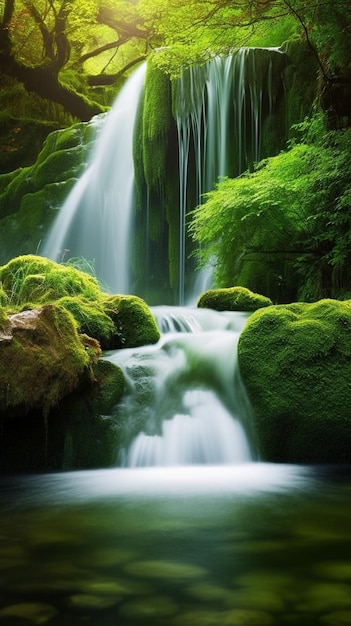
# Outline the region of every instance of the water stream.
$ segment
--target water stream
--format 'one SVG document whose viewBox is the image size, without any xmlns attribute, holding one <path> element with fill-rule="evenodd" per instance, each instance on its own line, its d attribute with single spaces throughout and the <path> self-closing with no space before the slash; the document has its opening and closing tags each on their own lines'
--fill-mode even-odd
<svg viewBox="0 0 351 626">
<path fill-rule="evenodd" d="M 248 315 L 240 312 L 219 312 L 188 307 L 153 307 L 153 311 L 162 332 L 162 338 L 157 345 L 115 351 L 104 357 L 122 367 L 127 381 L 127 390 L 118 407 L 118 420 L 134 439 L 119 455 L 119 463 L 128 467 L 202 464 L 230 464 L 251 461 L 255 456 L 249 405 L 240 377 L 237 362 L 237 344 L 241 330 L 246 322 Z"/>
<path fill-rule="evenodd" d="M 130 439 L 118 461 L 122 466 L 109 469 L 0 477 L 0 626 L 140 626 L 351 626 L 351 467 L 311 467 L 268 464 L 253 460 L 255 447 L 250 434 L 250 415 L 236 367 L 236 344 L 246 316 L 241 313 L 226 313 L 190 308 L 157 307 L 152 310 L 164 334 L 157 345 L 111 352 L 104 357 L 122 365 L 128 379 L 128 387 L 118 413 L 131 426 Z"/>
<path fill-rule="evenodd" d="M 93 265 L 97 275 L 110 291 L 117 293 L 128 293 L 129 285 L 129 234 L 134 193 L 133 136 L 135 119 L 140 95 L 143 87 L 146 67 L 143 63 L 127 82 L 117 98 L 116 104 L 111 110 L 107 117 L 97 118 L 99 134 L 85 171 L 78 180 L 61 209 L 49 233 L 41 254 L 59 262 L 64 258 L 81 257 L 89 260 Z"/>
<path fill-rule="evenodd" d="M 204 65 L 187 68 L 174 86 L 173 119 L 170 123 L 168 143 L 174 141 L 164 163 L 159 190 L 147 188 L 146 181 L 144 154 L 137 168 L 137 182 L 133 154 L 133 142 L 139 105 L 143 96 L 146 65 L 142 64 L 130 77 L 118 95 L 108 115 L 96 118 L 97 134 L 94 148 L 84 171 L 61 208 L 43 244 L 41 254 L 58 261 L 79 257 L 88 259 L 106 290 L 115 293 L 136 293 L 147 300 L 151 291 L 155 302 L 162 301 L 162 290 L 168 289 L 168 300 L 178 304 L 188 302 L 196 289 L 195 282 L 201 279 L 201 273 L 196 270 L 191 257 L 193 242 L 187 231 L 191 211 L 203 201 L 203 194 L 212 189 L 221 177 L 238 175 L 260 159 L 263 125 L 270 122 L 269 140 L 272 145 L 282 140 L 284 132 L 276 121 L 278 100 L 284 100 L 283 68 L 287 57 L 277 49 L 243 48 L 225 57 L 216 57 Z M 159 213 L 157 220 L 162 222 L 158 239 L 150 230 L 149 215 L 151 210 Z M 170 199 L 164 196 L 168 178 L 179 178 L 173 185 Z M 135 199 L 137 186 L 140 194 L 140 207 L 136 212 Z M 153 155 L 149 154 L 146 159 L 152 160 Z"/>
</svg>

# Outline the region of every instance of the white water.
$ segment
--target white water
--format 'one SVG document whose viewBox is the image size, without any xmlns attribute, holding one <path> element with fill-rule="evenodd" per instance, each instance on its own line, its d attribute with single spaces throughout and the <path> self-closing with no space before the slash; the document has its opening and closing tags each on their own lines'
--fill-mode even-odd
<svg viewBox="0 0 351 626">
<path fill-rule="evenodd" d="M 211 288 L 211 282 L 204 282 L 206 276 L 211 281 L 212 273 L 195 272 L 189 260 L 192 246 L 187 231 L 189 212 L 195 208 L 191 203 L 202 204 L 204 193 L 213 189 L 219 178 L 238 175 L 260 158 L 261 130 L 265 116 L 274 114 L 279 78 L 273 79 L 274 54 L 281 58 L 279 50 L 271 50 L 268 57 L 264 51 L 243 48 L 226 57 L 215 57 L 205 65 L 189 67 L 175 85 L 173 106 L 178 134 L 179 194 L 175 191 L 173 200 L 175 210 L 179 210 L 179 232 L 169 234 L 169 238 L 179 237 L 179 259 L 172 259 L 179 280 L 172 286 L 175 301 L 180 304 L 194 300 L 193 293 L 200 293 L 195 284 L 200 279 L 204 288 Z M 107 116 L 97 117 L 97 123 L 100 127 L 93 151 L 85 172 L 77 182 L 61 209 L 44 243 L 41 254 L 57 261 L 74 257 L 83 257 L 93 265 L 97 276 L 107 291 L 118 293 L 135 293 L 148 299 L 143 290 L 155 272 L 154 267 L 137 267 L 134 278 L 130 274 L 130 260 L 136 240 L 145 242 L 149 259 L 152 245 L 157 247 L 159 242 L 150 241 L 147 219 L 146 228 L 137 220 L 134 228 L 141 228 L 137 238 L 131 233 L 135 191 L 133 153 L 133 137 L 136 115 L 143 88 L 146 65 L 144 63 L 129 79 L 118 96 L 111 111 Z M 164 245 L 163 257 L 155 262 L 165 268 L 161 280 L 169 289 L 168 246 Z M 146 205 L 140 208 L 148 214 L 149 191 L 145 190 Z M 157 200 L 161 208 L 164 204 L 164 197 Z M 160 236 L 165 238 L 169 224 Z M 263 102 L 269 103 L 264 112 Z M 256 64 L 260 64 L 260 71 L 256 71 Z"/>
<path fill-rule="evenodd" d="M 157 345 L 116 351 L 105 357 L 121 366 L 128 382 L 128 389 L 119 406 L 119 424 L 125 424 L 128 442 L 119 459 L 121 465 L 130 467 L 149 466 L 171 466 L 213 464 L 236 464 L 251 461 L 254 456 L 248 404 L 240 378 L 237 363 L 237 344 L 240 332 L 248 316 L 241 313 L 221 313 L 200 309 L 158 307 L 153 311 L 160 327 L 165 333 Z"/>
<path fill-rule="evenodd" d="M 143 86 L 146 65 L 142 64 L 127 82 L 119 94 L 111 111 L 103 122 L 103 128 L 97 141 L 86 170 L 73 188 L 53 225 L 41 254 L 60 262 L 67 251 L 67 257 L 84 257 L 93 263 L 98 277 L 105 283 L 108 290 L 117 293 L 129 293 L 128 251 L 131 214 L 133 206 L 134 189 L 133 137 L 135 119 L 138 105 Z"/>
<path fill-rule="evenodd" d="M 187 239 L 186 230 L 187 214 L 193 207 L 188 206 L 188 190 L 192 175 L 190 168 L 194 169 L 197 204 L 202 205 L 204 193 L 212 190 L 221 178 L 238 176 L 261 158 L 261 133 L 264 116 L 263 111 L 263 96 L 269 101 L 268 115 L 274 114 L 276 85 L 272 82 L 272 59 L 269 58 L 267 75 L 256 70 L 257 48 L 242 48 L 225 57 L 217 56 L 203 66 L 196 66 L 188 68 L 183 72 L 176 85 L 175 100 L 175 108 L 178 136 L 179 160 L 179 221 L 180 225 L 179 238 L 179 305 L 185 302 L 185 285 L 187 254 Z M 278 49 L 270 49 L 271 54 L 282 55 Z M 194 163 L 190 162 L 192 154 Z"/>
</svg>

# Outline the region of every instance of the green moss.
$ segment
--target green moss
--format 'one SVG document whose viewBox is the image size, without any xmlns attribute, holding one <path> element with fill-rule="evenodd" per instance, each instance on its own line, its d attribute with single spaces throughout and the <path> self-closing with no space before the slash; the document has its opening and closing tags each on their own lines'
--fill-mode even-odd
<svg viewBox="0 0 351 626">
<path fill-rule="evenodd" d="M 80 296 L 90 301 L 98 300 L 101 296 L 99 285 L 95 278 L 68 265 L 61 265 L 43 257 L 32 255 L 25 255 L 13 259 L 0 268 L 0 279 L 10 305 L 23 305 L 27 302 L 35 302 L 39 304 L 51 302 L 66 296 Z"/>
<path fill-rule="evenodd" d="M 207 308 L 214 309 L 218 311 L 223 311 L 227 310 L 232 311 L 254 311 L 260 308 L 272 305 L 271 299 L 253 292 L 246 288 L 237 286 L 238 287 L 208 290 L 201 295 L 198 301 L 197 306 L 200 308 Z"/>
<path fill-rule="evenodd" d="M 1 330 L 7 326 L 9 321 L 8 318 L 7 312 L 6 311 L 3 307 L 3 305 L 0 300 L 0 328 Z M 1 289 L 0 291 L 0 298 L 1 300 Z"/>
<path fill-rule="evenodd" d="M 351 462 L 351 421 L 349 408 L 351 400 L 351 301 L 322 300 L 313 304 L 303 303 L 270 307 L 253 313 L 240 337 L 238 349 L 240 370 L 253 407 L 256 428 L 262 459 L 275 462 L 317 463 L 322 462 Z"/>
<path fill-rule="evenodd" d="M 125 379 L 122 369 L 109 361 L 99 360 L 97 364 L 93 366 L 94 375 L 97 383 L 94 387 L 91 394 L 91 401 L 94 413 L 97 415 L 111 415 L 114 407 L 116 406 L 121 399 L 125 388 Z"/>
<path fill-rule="evenodd" d="M 143 148 L 144 168 L 145 178 L 149 189 L 158 188 L 163 186 L 163 180 L 165 176 L 165 170 L 164 165 L 166 161 L 169 128 L 172 117 L 171 112 L 171 84 L 168 75 L 164 73 L 154 65 L 151 58 L 148 64 L 145 85 L 143 104 Z"/>
<path fill-rule="evenodd" d="M 26 194 L 34 191 L 34 186 L 30 168 L 27 167 L 22 169 L 22 168 L 0 178 L 0 217 L 2 218 L 15 212 L 21 207 L 21 200 Z"/>
<path fill-rule="evenodd" d="M 56 209 L 62 205 L 76 180 L 81 174 L 97 134 L 96 129 L 96 121 L 78 124 L 70 128 L 53 132 L 48 135 L 35 163 L 29 167 L 21 168 L 7 175 L 0 176 L 0 263 L 4 263 L 12 257 L 20 254 L 36 252 L 44 235 L 48 230 L 56 216 Z"/>
<path fill-rule="evenodd" d="M 0 113 L 0 133 L 1 141 L 0 164 L 0 171 L 5 172 L 9 172 L 17 169 L 17 168 L 31 165 L 35 162 L 36 158 L 42 147 L 43 142 L 49 133 L 55 131 L 58 127 L 58 123 L 22 118 L 16 118 L 6 112 L 2 116 Z"/>
<path fill-rule="evenodd" d="M 57 301 L 57 303 L 72 314 L 78 325 L 78 329 L 80 333 L 84 333 L 98 340 L 103 349 L 110 349 L 120 344 L 120 336 L 115 325 L 112 320 L 103 309 L 102 303 L 95 301 L 90 301 L 78 296 L 73 297 L 69 296 L 65 296 Z"/>
<path fill-rule="evenodd" d="M 104 300 L 104 309 L 109 315 L 117 327 L 121 337 L 121 345 L 126 348 L 157 343 L 160 338 L 160 333 L 154 317 L 145 302 L 140 298 L 136 296 L 117 296 L 107 296 Z"/>
<path fill-rule="evenodd" d="M 94 376 L 94 384 L 78 389 L 63 400 L 58 408 L 52 415 L 56 422 L 64 422 L 66 426 L 64 452 L 61 468 L 67 469 L 105 467 L 115 465 L 120 436 L 120 430 L 114 416 L 123 393 L 125 382 L 122 370 L 116 365 L 104 360 L 100 360 L 92 366 Z"/>
<path fill-rule="evenodd" d="M 73 317 L 59 306 L 48 305 L 40 309 L 22 312 L 9 317 L 9 324 L 4 335 L 0 337 L 0 408 L 3 412 L 20 409 L 25 411 L 39 406 L 46 413 L 62 398 L 78 385 L 83 372 L 90 362 L 89 356 L 78 335 Z"/>
<path fill-rule="evenodd" d="M 84 333 L 98 340 L 103 349 L 109 349 L 142 345 L 158 341 L 160 334 L 154 318 L 145 302 L 141 299 L 134 296 L 109 296 L 101 292 L 97 278 L 76 268 L 71 264 L 62 265 L 48 259 L 34 255 L 23 255 L 12 260 L 0 268 L 1 295 L 7 307 L 13 310 L 31 308 L 50 303 L 57 303 L 72 315 L 76 322 L 80 333 Z"/>
</svg>

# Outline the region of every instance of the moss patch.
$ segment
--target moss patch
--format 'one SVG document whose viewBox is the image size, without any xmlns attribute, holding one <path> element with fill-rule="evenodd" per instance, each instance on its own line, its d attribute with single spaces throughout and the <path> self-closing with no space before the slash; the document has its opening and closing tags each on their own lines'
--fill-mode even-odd
<svg viewBox="0 0 351 626">
<path fill-rule="evenodd" d="M 25 311 L 8 317 L 8 323 L 3 326 L 0 336 L 0 410 L 9 412 L 13 408 L 26 411 L 33 407 L 42 407 L 45 413 L 64 396 L 77 386 L 83 371 L 90 364 L 90 358 L 77 332 L 73 317 L 61 308 L 53 305 L 47 305 L 39 309 Z"/>
<path fill-rule="evenodd" d="M 155 319 L 145 302 L 140 298 L 136 296 L 117 296 L 106 296 L 104 300 L 104 309 L 111 317 L 119 331 L 121 339 L 121 345 L 124 347 L 137 347 L 142 345 L 155 344 L 160 338 L 160 333 Z"/>
<path fill-rule="evenodd" d="M 240 371 L 253 407 L 255 422 L 262 459 L 275 462 L 311 463 L 328 462 L 334 463 L 351 462 L 351 418 L 350 414 L 351 394 L 351 301 L 322 300 L 312 304 L 302 303 L 269 307 L 253 313 L 240 337 L 238 348 Z"/>
<path fill-rule="evenodd" d="M 254 311 L 260 308 L 272 305 L 271 299 L 253 292 L 246 288 L 242 287 L 231 287 L 233 288 L 214 289 L 204 292 L 200 297 L 197 304 L 198 308 L 208 308 L 220 311 Z"/>
<path fill-rule="evenodd" d="M 54 131 L 48 135 L 34 164 L 22 167 L 0 176 L 0 263 L 4 263 L 14 256 L 25 253 L 33 253 L 37 251 L 45 234 L 48 230 L 56 216 L 56 210 L 62 205 L 73 185 L 82 172 L 93 144 L 98 134 L 98 126 L 95 119 L 88 123 L 79 123 L 67 129 Z"/>
<path fill-rule="evenodd" d="M 101 294 L 98 282 L 95 278 L 69 265 L 61 265 L 45 258 L 33 255 L 23 255 L 12 260 L 0 268 L 0 277 L 3 289 L 7 294 L 9 305 L 16 306 L 34 302 L 41 304 L 51 302 L 66 296 L 79 296 L 91 301 L 99 299 Z"/>
</svg>

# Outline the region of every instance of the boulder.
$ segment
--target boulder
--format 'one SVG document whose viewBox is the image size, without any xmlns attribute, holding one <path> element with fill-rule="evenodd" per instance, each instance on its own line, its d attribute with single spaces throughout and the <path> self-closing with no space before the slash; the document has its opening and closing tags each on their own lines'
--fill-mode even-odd
<svg viewBox="0 0 351 626">
<path fill-rule="evenodd" d="M 257 294 L 246 288 L 238 286 L 229 288 L 213 289 L 205 291 L 200 297 L 198 301 L 197 306 L 201 308 L 208 308 L 220 311 L 254 311 L 260 308 L 272 305 L 272 301 L 263 295 Z"/>
<path fill-rule="evenodd" d="M 239 339 L 238 352 L 240 372 L 253 409 L 253 416 L 261 459 L 265 461 L 291 463 L 351 463 L 351 457 L 351 301 L 339 301 L 326 299 L 312 304 L 302 303 L 273 306 L 255 312 L 249 319 Z"/>
</svg>

